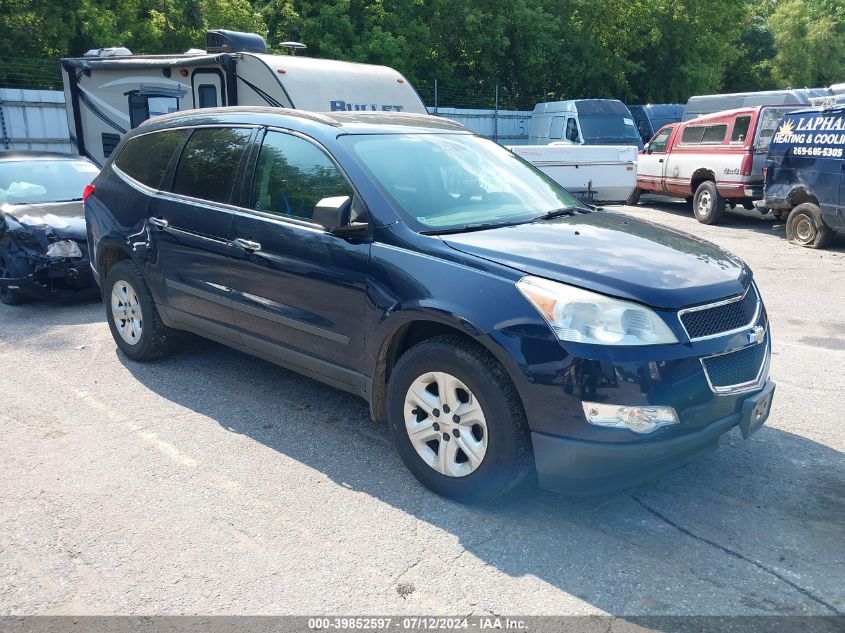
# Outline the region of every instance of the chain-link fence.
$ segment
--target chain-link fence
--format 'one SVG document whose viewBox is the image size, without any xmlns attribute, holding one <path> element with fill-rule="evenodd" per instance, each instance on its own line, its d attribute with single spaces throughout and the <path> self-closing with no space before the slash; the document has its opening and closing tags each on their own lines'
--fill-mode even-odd
<svg viewBox="0 0 845 633">
<path fill-rule="evenodd" d="M 44 89 L 62 89 L 62 83 L 60 63 L 58 59 L 7 58 L 0 58 L 0 87 L 9 88 Z"/>
</svg>

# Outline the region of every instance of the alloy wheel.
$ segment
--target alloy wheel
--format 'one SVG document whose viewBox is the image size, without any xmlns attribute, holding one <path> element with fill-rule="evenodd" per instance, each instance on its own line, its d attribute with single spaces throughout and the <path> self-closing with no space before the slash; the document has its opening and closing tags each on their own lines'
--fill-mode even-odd
<svg viewBox="0 0 845 633">
<path fill-rule="evenodd" d="M 473 472 L 481 465 L 487 452 L 488 430 L 483 410 L 471 390 L 455 376 L 444 372 L 429 372 L 417 378 L 408 389 L 404 404 L 404 415 L 406 430 L 416 452 L 425 463 L 440 474 L 451 477 L 463 477 Z"/>
<path fill-rule="evenodd" d="M 143 321 L 140 303 L 136 292 L 130 283 L 124 280 L 118 280 L 113 286 L 111 297 L 111 305 L 112 317 L 118 333 L 125 342 L 131 345 L 135 345 L 140 341 L 143 330 Z"/>
<path fill-rule="evenodd" d="M 713 200 L 711 195 L 709 191 L 702 191 L 699 196 L 698 203 L 698 211 L 700 216 L 705 217 L 709 214 L 712 208 L 713 204 Z"/>
</svg>

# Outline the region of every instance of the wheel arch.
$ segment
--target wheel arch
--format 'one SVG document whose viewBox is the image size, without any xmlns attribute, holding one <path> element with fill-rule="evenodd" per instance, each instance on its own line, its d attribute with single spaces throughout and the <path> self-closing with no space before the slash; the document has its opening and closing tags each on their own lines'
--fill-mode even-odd
<svg viewBox="0 0 845 633">
<path fill-rule="evenodd" d="M 717 182 L 713 171 L 707 168 L 698 168 L 693 174 L 690 182 L 691 188 L 690 192 L 694 196 L 698 188 L 703 182 L 710 181 Z"/>
<path fill-rule="evenodd" d="M 809 203 L 820 206 L 817 198 L 813 195 L 804 187 L 797 187 L 789 192 L 787 199 L 790 211 L 801 204 Z"/>
<path fill-rule="evenodd" d="M 388 330 L 382 341 L 376 356 L 372 373 L 369 399 L 371 416 L 374 421 L 381 423 L 387 421 L 387 385 L 393 368 L 401 356 L 412 347 L 426 340 L 443 335 L 456 335 L 481 348 L 504 365 L 500 354 L 483 340 L 484 332 L 468 320 L 452 315 L 446 316 L 436 313 L 424 313 L 420 312 L 406 315 L 395 323 Z"/>
</svg>

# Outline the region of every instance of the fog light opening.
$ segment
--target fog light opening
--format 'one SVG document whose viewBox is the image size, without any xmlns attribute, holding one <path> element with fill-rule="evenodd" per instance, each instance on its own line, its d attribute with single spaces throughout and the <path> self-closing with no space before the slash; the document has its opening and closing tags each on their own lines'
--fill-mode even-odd
<svg viewBox="0 0 845 633">
<path fill-rule="evenodd" d="M 595 403 L 586 401 L 582 403 L 585 418 L 589 424 L 602 427 L 627 429 L 637 433 L 650 433 L 662 427 L 680 423 L 675 408 L 663 406 L 629 406 Z"/>
</svg>

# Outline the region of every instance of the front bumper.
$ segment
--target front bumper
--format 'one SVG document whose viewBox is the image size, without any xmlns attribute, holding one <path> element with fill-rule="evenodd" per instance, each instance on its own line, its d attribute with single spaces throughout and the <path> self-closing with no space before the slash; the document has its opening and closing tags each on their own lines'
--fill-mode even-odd
<svg viewBox="0 0 845 633">
<path fill-rule="evenodd" d="M 745 399 L 740 411 L 718 419 L 703 427 L 683 435 L 660 440 L 635 443 L 614 444 L 573 439 L 532 432 L 532 439 L 536 468 L 541 487 L 565 494 L 593 494 L 609 492 L 629 487 L 678 467 L 702 454 L 717 449 L 720 437 L 737 425 L 746 439 L 764 424 L 768 416 L 775 387 L 773 381 L 767 381 L 761 390 Z"/>
<path fill-rule="evenodd" d="M 95 285 L 88 257 L 74 259 L 54 260 L 45 259 L 37 264 L 34 272 L 24 277 L 14 278 L 0 278 L 0 288 L 8 288 L 16 290 L 28 296 L 39 298 L 67 299 L 99 295 L 99 291 Z"/>
</svg>

